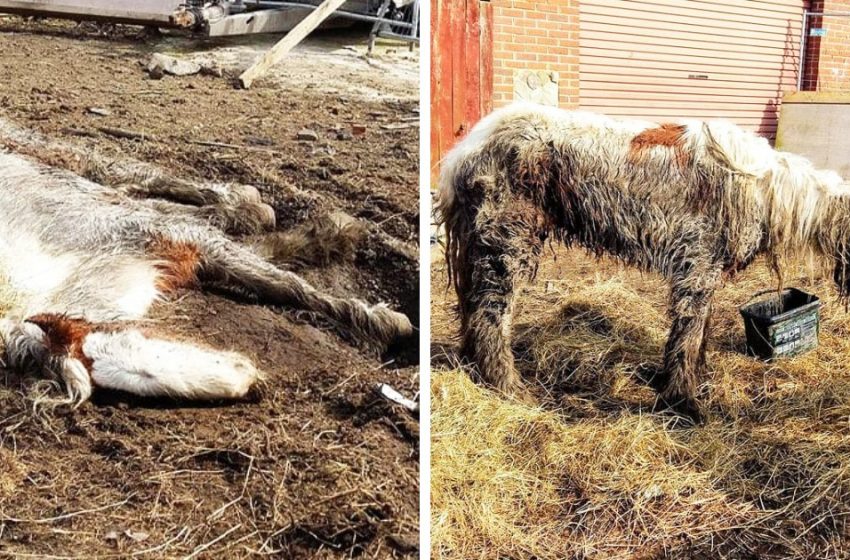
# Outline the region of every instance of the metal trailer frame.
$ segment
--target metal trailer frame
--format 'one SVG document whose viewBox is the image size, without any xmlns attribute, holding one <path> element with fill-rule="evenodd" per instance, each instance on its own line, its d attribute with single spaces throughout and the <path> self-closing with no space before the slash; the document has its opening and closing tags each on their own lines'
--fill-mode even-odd
<svg viewBox="0 0 850 560">
<path fill-rule="evenodd" d="M 398 39 L 409 42 L 411 48 L 420 42 L 420 0 L 383 0 L 370 36 L 367 53 L 371 54 L 377 37 L 384 37 Z M 385 17 L 393 5 L 397 8 L 410 7 L 410 21 L 388 20 Z"/>
<path fill-rule="evenodd" d="M 808 44 L 808 25 L 810 17 L 846 17 L 850 16 L 850 12 L 816 12 L 804 11 L 803 15 L 801 31 L 797 84 L 797 90 L 802 92 L 803 81 L 806 68 L 806 62 L 805 58 L 806 52 L 806 48 Z"/>
<path fill-rule="evenodd" d="M 310 11 L 315 9 L 317 5 L 288 0 L 257 0 L 250 5 L 262 8 L 259 10 L 230 15 L 220 21 L 210 21 L 208 35 L 213 36 L 262 32 L 288 31 Z M 332 25 L 340 19 L 374 23 L 373 33 L 377 29 L 388 26 L 410 30 L 410 35 L 397 34 L 393 35 L 381 32 L 379 36 L 392 36 L 403 40 L 419 42 L 418 8 L 419 0 L 384 0 L 376 15 L 363 11 L 357 12 L 343 9 L 337 10 L 326 25 Z M 414 23 L 385 18 L 391 1 L 398 5 L 416 4 Z M 250 29 L 268 29 L 271 31 L 248 31 L 233 33 L 232 30 L 244 27 Z M 275 25 L 277 25 L 288 26 L 285 30 Z"/>
<path fill-rule="evenodd" d="M 44 16 L 78 20 L 90 20 L 143 25 L 170 26 L 170 18 L 183 2 L 179 0 L 135 0 L 131 2 L 118 2 L 106 0 L 0 0 L 0 12 L 31 16 Z"/>
<path fill-rule="evenodd" d="M 296 1 L 254 0 L 215 0 L 203 3 L 183 0 L 135 0 L 131 2 L 116 2 L 112 0 L 0 0 L 0 13 L 54 17 L 76 20 L 89 20 L 191 30 L 212 37 L 266 33 L 288 32 L 318 6 L 308 0 Z M 415 22 L 396 21 L 384 18 L 387 12 L 383 4 L 389 4 L 393 0 L 385 0 L 375 15 L 370 8 L 375 3 L 371 0 L 352 0 L 351 4 L 354 9 L 338 9 L 326 26 L 340 25 L 342 19 L 373 22 L 376 29 L 411 29 L 410 36 L 380 32 L 380 36 L 394 36 L 400 39 L 418 41 L 418 8 Z M 408 5 L 412 0 L 395 0 L 397 5 Z"/>
</svg>

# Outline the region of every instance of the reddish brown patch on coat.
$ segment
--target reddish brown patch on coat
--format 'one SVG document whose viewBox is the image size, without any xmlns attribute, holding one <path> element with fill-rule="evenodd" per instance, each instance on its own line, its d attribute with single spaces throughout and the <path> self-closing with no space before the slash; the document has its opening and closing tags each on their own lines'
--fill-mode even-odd
<svg viewBox="0 0 850 560">
<path fill-rule="evenodd" d="M 71 318 L 65 315 L 50 313 L 33 315 L 25 321 L 36 325 L 43 330 L 46 336 L 46 344 L 49 352 L 53 354 L 64 355 L 80 360 L 90 373 L 93 361 L 84 354 L 82 346 L 87 335 L 92 332 L 93 328 L 92 324 L 82 319 Z"/>
<path fill-rule="evenodd" d="M 667 123 L 652 129 L 647 129 L 631 139 L 629 150 L 629 162 L 636 164 L 645 161 L 650 149 L 657 147 L 664 147 L 674 150 L 676 163 L 681 169 L 688 165 L 690 158 L 684 147 L 684 135 L 687 130 L 686 126 Z"/>
<path fill-rule="evenodd" d="M 159 261 L 155 265 L 160 274 L 157 283 L 157 289 L 164 294 L 172 293 L 180 289 L 192 287 L 197 284 L 197 273 L 200 263 L 200 251 L 195 245 L 185 242 L 176 242 L 162 237 L 152 242 L 148 248 L 149 253 Z"/>
</svg>

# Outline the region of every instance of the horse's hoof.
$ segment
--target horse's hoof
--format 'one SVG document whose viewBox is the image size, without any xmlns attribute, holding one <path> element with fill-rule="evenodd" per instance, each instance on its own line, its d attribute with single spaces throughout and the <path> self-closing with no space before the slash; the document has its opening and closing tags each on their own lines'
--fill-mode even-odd
<svg viewBox="0 0 850 560">
<path fill-rule="evenodd" d="M 704 425 L 705 419 L 700 406 L 696 399 L 687 397 L 666 397 L 662 396 L 655 402 L 655 411 L 670 412 L 675 414 L 682 420 L 691 425 Z"/>
<path fill-rule="evenodd" d="M 701 410 L 696 401 L 692 399 L 682 401 L 678 404 L 672 407 L 672 410 L 681 416 L 691 421 L 695 425 L 701 425 L 705 423 L 705 419 Z"/>
<path fill-rule="evenodd" d="M 271 231 L 275 229 L 276 225 L 276 216 L 274 208 L 268 204 L 258 203 L 256 205 L 259 216 L 260 215 L 262 224 L 265 229 Z"/>
<path fill-rule="evenodd" d="M 230 186 L 232 194 L 236 196 L 241 202 L 258 204 L 262 202 L 261 196 L 259 190 L 255 187 L 248 185 L 240 185 L 234 185 Z"/>
<path fill-rule="evenodd" d="M 534 406 L 539 403 L 527 386 L 520 379 L 516 380 L 504 381 L 496 386 L 496 389 L 511 400 L 522 404 Z"/>
</svg>

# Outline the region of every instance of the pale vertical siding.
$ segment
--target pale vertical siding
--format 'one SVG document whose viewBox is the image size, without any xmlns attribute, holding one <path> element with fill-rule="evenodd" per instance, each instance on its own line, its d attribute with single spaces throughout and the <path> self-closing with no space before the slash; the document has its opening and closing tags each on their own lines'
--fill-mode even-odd
<svg viewBox="0 0 850 560">
<path fill-rule="evenodd" d="M 805 0 L 581 0 L 580 5 L 580 104 L 582 108 L 615 116 L 638 117 L 656 121 L 669 121 L 678 117 L 725 118 L 772 138 L 775 134 L 779 105 L 783 92 L 796 89 L 800 31 Z"/>
</svg>

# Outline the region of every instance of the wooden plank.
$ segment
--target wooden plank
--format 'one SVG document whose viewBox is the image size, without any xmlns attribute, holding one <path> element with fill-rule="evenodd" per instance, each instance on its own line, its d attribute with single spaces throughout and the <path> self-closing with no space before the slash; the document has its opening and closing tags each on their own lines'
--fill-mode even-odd
<svg viewBox="0 0 850 560">
<path fill-rule="evenodd" d="M 430 38 L 431 44 L 431 71 L 430 75 L 431 93 L 431 125 L 430 130 L 431 157 L 430 168 L 432 185 L 437 183 L 439 172 L 439 164 L 442 158 L 441 143 L 442 127 L 444 123 L 438 107 L 442 91 L 443 42 L 444 38 L 440 36 L 441 20 L 444 16 L 443 1 L 433 2 L 431 8 L 431 27 L 433 31 Z"/>
<path fill-rule="evenodd" d="M 433 182 L 437 180 L 441 160 L 483 115 L 492 111 L 493 88 L 493 15 L 491 2 L 477 0 L 440 0 L 432 4 L 432 61 L 431 84 L 432 88 L 431 177 Z"/>
<path fill-rule="evenodd" d="M 248 89 L 256 79 L 263 75 L 278 62 L 314 30 L 344 4 L 347 0 L 326 0 L 308 15 L 283 38 L 259 59 L 239 77 L 241 87 Z"/>
<path fill-rule="evenodd" d="M 112 0 L 0 0 L 0 12 L 26 15 L 47 16 L 74 19 L 89 19 L 145 25 L 156 25 L 171 28 L 170 18 L 182 3 L 178 0 L 135 0 L 131 2 L 116 2 Z"/>
<path fill-rule="evenodd" d="M 481 59 L 480 40 L 481 34 L 479 0 L 466 0 L 465 21 L 465 31 L 463 37 L 463 45 L 465 61 L 465 72 L 463 88 L 465 92 L 464 105 L 464 112 L 462 120 L 458 127 L 463 131 L 458 139 L 462 138 L 481 117 L 481 78 L 480 69 Z"/>
<path fill-rule="evenodd" d="M 493 60 L 493 44 L 494 30 L 493 7 L 490 1 L 479 2 L 480 8 L 480 25 L 481 29 L 480 44 L 480 69 L 481 105 L 480 113 L 483 117 L 493 111 L 493 91 L 494 87 Z"/>
<path fill-rule="evenodd" d="M 452 11 L 456 8 L 451 0 L 440 0 L 442 12 L 439 33 L 439 41 L 442 59 L 441 84 L 441 91 L 435 92 L 438 117 L 441 121 L 440 144 L 441 156 L 445 155 L 451 146 L 452 132 L 452 83 L 453 79 L 452 75 L 453 53 L 454 46 L 452 41 L 451 26 Z"/>
<path fill-rule="evenodd" d="M 452 63 L 453 72 L 452 76 L 452 131 L 451 146 L 464 134 L 464 113 L 466 106 L 465 100 L 467 93 L 464 82 L 466 63 L 464 48 L 464 36 L 466 29 L 466 5 L 470 0 L 456 0 L 453 4 L 451 17 Z"/>
<path fill-rule="evenodd" d="M 457 3 L 453 0 L 440 0 L 442 13 L 440 23 L 438 44 L 441 51 L 442 61 L 440 90 L 434 92 L 437 98 L 437 115 L 441 121 L 440 142 L 441 158 L 445 156 L 453 145 L 454 136 L 453 131 L 453 104 L 452 100 L 454 75 L 453 70 L 454 57 L 453 52 L 456 47 L 452 34 L 452 13 L 457 10 Z"/>
</svg>

